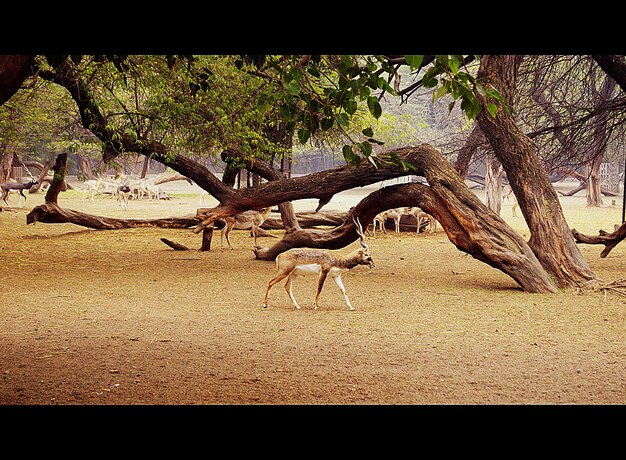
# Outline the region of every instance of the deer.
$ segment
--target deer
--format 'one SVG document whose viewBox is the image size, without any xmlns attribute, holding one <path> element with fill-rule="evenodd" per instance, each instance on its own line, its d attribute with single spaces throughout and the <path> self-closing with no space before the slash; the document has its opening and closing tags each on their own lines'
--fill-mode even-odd
<svg viewBox="0 0 626 460">
<path fill-rule="evenodd" d="M 234 249 L 231 244 L 229 235 L 233 228 L 236 229 L 250 229 L 254 240 L 254 247 L 257 247 L 257 234 L 259 228 L 267 218 L 271 211 L 271 207 L 265 207 L 262 211 L 256 210 L 248 210 L 232 216 L 224 218 L 225 225 L 222 229 L 221 236 L 221 247 L 225 238 L 230 249 Z"/>
<path fill-rule="evenodd" d="M 416 221 L 416 233 L 419 233 L 420 229 L 423 225 L 428 225 L 427 233 L 435 233 L 436 229 L 437 220 L 431 215 L 422 210 L 420 207 L 406 207 L 403 213 L 407 215 L 411 215 L 415 217 Z"/>
<path fill-rule="evenodd" d="M 116 198 L 117 202 L 123 210 L 128 210 L 128 205 L 129 197 L 132 192 L 131 187 L 127 185 L 119 185 L 116 190 Z"/>
<path fill-rule="evenodd" d="M 395 208 L 388 210 L 386 213 L 386 218 L 390 218 L 394 220 L 394 223 L 395 233 L 400 233 L 400 221 L 403 214 L 403 208 Z"/>
<path fill-rule="evenodd" d="M 314 304 L 315 311 L 319 308 L 319 299 L 322 288 L 328 276 L 332 278 L 340 289 L 345 299 L 349 311 L 355 310 L 348 297 L 341 278 L 342 274 L 359 265 L 367 265 L 370 269 L 376 267 L 371 257 L 365 235 L 359 219 L 353 217 L 357 232 L 362 247 L 346 255 L 342 255 L 330 250 L 314 248 L 293 248 L 279 254 L 275 260 L 277 272 L 276 276 L 269 281 L 263 304 L 263 308 L 267 308 L 269 295 L 271 288 L 283 279 L 287 278 L 285 289 L 296 309 L 301 309 L 292 292 L 292 283 L 299 274 L 318 273 L 318 284 Z"/>
<path fill-rule="evenodd" d="M 386 234 L 385 222 L 388 217 L 394 220 L 394 228 L 396 233 L 400 233 L 400 221 L 403 214 L 404 213 L 403 208 L 394 208 L 382 212 L 378 214 L 374 217 L 373 224 L 373 228 L 372 235 L 375 236 L 376 228 L 378 226 L 382 232 Z"/>
<path fill-rule="evenodd" d="M 0 184 L 0 188 L 2 195 L 2 199 L 7 205 L 7 206 L 11 207 L 7 201 L 9 193 L 13 191 L 18 192 L 18 208 L 24 207 L 19 204 L 22 202 L 20 196 L 24 198 L 24 206 L 26 202 L 26 195 L 24 195 L 23 191 L 29 189 L 38 183 L 37 179 L 31 178 L 27 183 L 11 182 L 7 182 Z"/>
<path fill-rule="evenodd" d="M 386 233 L 385 223 L 386 219 L 386 211 L 376 215 L 373 220 L 372 229 L 372 236 L 376 236 L 375 235 L 377 225 L 383 233 Z"/>
</svg>

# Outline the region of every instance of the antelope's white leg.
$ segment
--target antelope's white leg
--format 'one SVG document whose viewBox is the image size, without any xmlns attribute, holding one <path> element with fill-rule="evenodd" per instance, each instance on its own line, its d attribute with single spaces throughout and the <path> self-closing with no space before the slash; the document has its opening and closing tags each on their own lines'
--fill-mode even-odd
<svg viewBox="0 0 626 460">
<path fill-rule="evenodd" d="M 295 279 L 297 275 L 294 270 L 289 276 L 286 283 L 285 284 L 285 288 L 289 296 L 292 301 L 293 305 L 296 309 L 301 309 L 294 296 L 292 290 L 292 284 Z"/>
<path fill-rule="evenodd" d="M 333 278 L 335 282 L 340 289 L 342 293 L 343 294 L 349 310 L 354 311 L 355 309 L 352 305 L 346 293 L 346 291 L 341 279 L 340 275 L 336 276 L 333 277 Z"/>
</svg>

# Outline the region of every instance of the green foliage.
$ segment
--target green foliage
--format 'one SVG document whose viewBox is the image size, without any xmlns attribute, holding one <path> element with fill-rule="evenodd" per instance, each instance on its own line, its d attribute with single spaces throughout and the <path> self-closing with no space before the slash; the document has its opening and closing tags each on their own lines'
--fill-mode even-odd
<svg viewBox="0 0 626 460">
<path fill-rule="evenodd" d="M 364 158 L 376 167 L 382 161 L 375 152 L 388 141 L 399 142 L 410 132 L 420 128 L 421 119 L 409 119 L 386 114 L 384 100 L 394 98 L 396 93 L 391 83 L 398 70 L 383 56 L 323 56 L 265 55 L 261 56 L 203 55 L 199 56 L 161 55 L 100 55 L 67 57 L 81 81 L 89 87 L 98 109 L 106 120 L 105 128 L 112 140 L 131 139 L 140 147 L 152 139 L 167 145 L 169 154 L 191 152 L 195 155 L 215 155 L 229 147 L 251 156 L 272 159 L 291 151 L 292 140 L 302 145 L 326 141 L 341 145 L 342 156 L 348 164 L 359 164 Z M 486 100 L 485 107 L 492 117 L 504 106 L 502 98 L 495 89 L 481 85 L 466 66 L 466 57 L 458 55 L 442 55 L 426 61 L 424 55 L 406 55 L 403 60 L 410 71 L 421 79 L 422 86 L 433 89 L 432 102 L 451 96 L 448 111 L 452 111 L 457 101 L 468 118 L 473 120 L 482 108 L 482 97 Z M 68 105 L 69 119 L 54 114 L 57 138 L 47 141 L 47 145 L 71 151 L 88 151 L 83 144 L 85 138 L 94 139 L 79 130 L 76 108 Z M 33 108 L 31 116 L 39 122 L 47 118 Z M 12 130 L 6 128 L 0 135 L 9 136 Z M 61 62 L 63 56 L 47 57 Z"/>
</svg>

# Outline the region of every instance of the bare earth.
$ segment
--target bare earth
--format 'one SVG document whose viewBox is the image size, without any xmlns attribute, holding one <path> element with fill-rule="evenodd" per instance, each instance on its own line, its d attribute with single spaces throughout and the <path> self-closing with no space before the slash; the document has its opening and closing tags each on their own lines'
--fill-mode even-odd
<svg viewBox="0 0 626 460">
<path fill-rule="evenodd" d="M 304 309 L 293 309 L 281 283 L 271 291 L 269 308 L 262 308 L 263 293 L 275 270 L 274 263 L 255 260 L 248 231 L 234 231 L 231 236 L 235 250 L 221 249 L 217 232 L 210 252 L 174 251 L 160 241 L 161 236 L 198 249 L 201 239 L 190 230 L 139 229 L 95 231 L 69 224 L 25 224 L 27 211 L 43 202 L 43 194 L 32 194 L 23 210 L 0 212 L 0 260 L 5 268 L 1 276 L 0 338 L 0 405 L 455 405 L 459 404 L 622 405 L 626 400 L 626 298 L 613 292 L 566 292 L 550 295 L 525 294 L 510 277 L 458 251 L 439 226 L 436 234 L 389 233 L 368 238 L 376 268 L 357 267 L 342 278 L 356 311 L 348 311 L 340 291 L 330 280 L 322 292 L 319 311 L 312 309 L 316 277 L 299 277 L 293 292 Z M 184 183 L 171 183 L 172 201 L 130 201 L 128 212 L 120 209 L 111 198 L 97 198 L 94 203 L 83 202 L 79 191 L 62 192 L 58 204 L 67 208 L 109 216 L 144 217 L 193 215 L 199 203 L 199 190 Z M 597 209 L 585 208 L 584 197 L 561 198 L 572 228 L 594 235 L 601 228 L 611 231 L 621 218 L 621 199 Z M 599 256 L 603 246 L 581 247 L 593 270 L 607 283 L 626 276 L 626 243 L 621 243 L 603 260 Z M 371 189 L 344 192 L 330 202 L 325 209 L 348 209 Z M 502 216 L 528 238 L 523 218 L 511 216 L 511 206 L 505 203 Z M 297 211 L 315 209 L 315 201 L 294 202 Z M 260 244 L 269 246 L 277 240 L 261 237 Z M 347 252 L 359 246 L 355 243 L 339 252 Z"/>
</svg>

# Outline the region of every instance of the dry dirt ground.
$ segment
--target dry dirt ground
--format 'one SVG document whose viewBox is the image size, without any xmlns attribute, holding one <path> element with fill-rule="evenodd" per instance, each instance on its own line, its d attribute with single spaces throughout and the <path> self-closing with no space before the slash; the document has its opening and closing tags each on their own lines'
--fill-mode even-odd
<svg viewBox="0 0 626 460">
<path fill-rule="evenodd" d="M 275 271 L 274 263 L 254 259 L 251 239 L 246 231 L 233 231 L 234 250 L 221 249 L 217 232 L 210 252 L 174 251 L 160 241 L 161 236 L 198 249 L 201 239 L 190 230 L 150 229 L 95 231 L 69 224 L 25 224 L 27 211 L 43 202 L 43 194 L 32 194 L 23 210 L 0 212 L 0 249 L 2 300 L 0 307 L 0 405 L 622 405 L 626 400 L 626 298 L 613 292 L 565 292 L 549 295 L 525 294 L 510 277 L 458 251 L 439 227 L 435 234 L 389 233 L 368 238 L 376 268 L 357 267 L 342 277 L 356 311 L 348 311 L 340 291 L 330 280 L 322 292 L 319 311 L 311 308 L 316 286 L 314 277 L 299 277 L 294 293 L 304 309 L 293 309 L 281 283 L 271 291 L 269 308 L 261 308 L 264 292 Z M 109 197 L 84 202 L 79 191 L 62 192 L 58 203 L 64 207 L 108 216 L 145 217 L 193 215 L 199 203 L 199 191 L 184 183 L 170 183 L 173 198 L 168 201 L 131 201 L 127 212 L 120 209 Z M 571 227 L 589 234 L 611 229 L 621 218 L 621 200 L 598 209 L 585 207 L 584 197 L 561 198 Z M 604 260 L 599 257 L 602 246 L 583 245 L 582 250 L 594 271 L 607 282 L 626 277 L 626 243 L 621 243 Z M 366 193 L 368 188 L 340 193 L 325 209 L 348 209 Z M 528 238 L 523 218 L 511 216 L 511 206 L 505 203 L 502 216 Z M 294 202 L 297 211 L 314 209 L 315 201 Z M 260 238 L 260 245 L 274 244 L 274 239 Z M 356 242 L 341 253 L 358 247 Z"/>
</svg>

